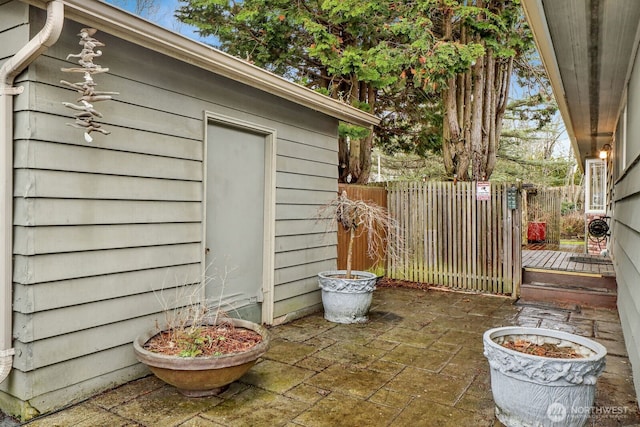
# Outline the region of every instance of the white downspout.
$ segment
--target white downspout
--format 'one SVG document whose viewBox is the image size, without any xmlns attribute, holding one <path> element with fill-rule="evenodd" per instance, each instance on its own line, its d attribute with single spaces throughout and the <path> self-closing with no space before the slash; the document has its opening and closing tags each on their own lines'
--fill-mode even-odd
<svg viewBox="0 0 640 427">
<path fill-rule="evenodd" d="M 0 328 L 0 382 L 4 381 L 11 371 L 14 351 L 12 347 L 12 316 L 13 243 L 12 239 L 13 223 L 13 96 L 22 93 L 23 87 L 13 88 L 15 77 L 48 48 L 57 42 L 62 30 L 64 19 L 64 7 L 61 0 L 53 0 L 47 4 L 47 18 L 44 26 L 40 32 L 12 57 L 5 62 L 0 69 L 0 204 L 2 202 L 0 223 L 0 320 L 2 324 Z"/>
</svg>

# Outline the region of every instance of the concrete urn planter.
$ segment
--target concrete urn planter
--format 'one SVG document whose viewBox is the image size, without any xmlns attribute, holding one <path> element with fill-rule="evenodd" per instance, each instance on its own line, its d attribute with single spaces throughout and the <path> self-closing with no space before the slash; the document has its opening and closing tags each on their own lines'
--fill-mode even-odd
<svg viewBox="0 0 640 427">
<path fill-rule="evenodd" d="M 591 413 L 595 395 L 596 380 L 605 368 L 606 348 L 595 341 L 576 335 L 560 331 L 538 328 L 510 327 L 501 327 L 486 331 L 483 336 L 484 354 L 489 362 L 491 374 L 491 385 L 497 418 L 508 427 L 523 426 L 561 426 L 565 427 L 582 426 L 586 423 Z M 570 348 L 584 357 L 571 359 L 553 358 L 527 354 L 506 348 L 501 345 L 504 341 L 512 341 L 518 339 L 541 345 L 547 343 Z"/>
<path fill-rule="evenodd" d="M 262 341 L 248 351 L 218 356 L 194 357 L 185 357 L 164 355 L 146 350 L 144 346 L 147 341 L 158 333 L 158 330 L 149 331 L 137 337 L 134 342 L 134 351 L 138 360 L 149 367 L 153 374 L 163 381 L 176 387 L 181 394 L 191 397 L 198 397 L 214 395 L 220 393 L 230 384 L 244 375 L 268 349 L 270 342 L 269 334 L 266 328 L 255 323 L 239 319 L 230 319 L 235 327 L 248 329 L 256 332 L 262 336 Z"/>
<path fill-rule="evenodd" d="M 367 314 L 371 305 L 373 292 L 378 278 L 375 274 L 361 271 L 352 271 L 353 279 L 346 279 L 346 270 L 339 270 L 337 271 L 329 271 L 318 273 L 318 279 L 319 285 L 322 290 L 322 299 L 324 310 L 324 318 L 329 321 L 339 323 L 365 323 L 368 319 Z"/>
</svg>

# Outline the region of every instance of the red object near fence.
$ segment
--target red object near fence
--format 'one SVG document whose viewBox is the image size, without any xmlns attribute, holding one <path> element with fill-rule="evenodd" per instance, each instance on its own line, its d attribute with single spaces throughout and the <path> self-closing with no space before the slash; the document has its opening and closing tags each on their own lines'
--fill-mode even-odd
<svg viewBox="0 0 640 427">
<path fill-rule="evenodd" d="M 529 222 L 527 229 L 527 239 L 529 243 L 538 243 L 545 242 L 546 238 L 546 230 L 547 222 Z"/>
</svg>

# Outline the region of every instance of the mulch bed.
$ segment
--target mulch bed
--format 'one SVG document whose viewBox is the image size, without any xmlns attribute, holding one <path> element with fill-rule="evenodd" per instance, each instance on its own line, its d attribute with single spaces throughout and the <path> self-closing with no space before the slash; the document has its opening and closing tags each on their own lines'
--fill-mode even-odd
<svg viewBox="0 0 640 427">
<path fill-rule="evenodd" d="M 429 284 L 418 282 L 412 282 L 403 280 L 393 279 L 385 277 L 381 277 L 376 284 L 377 287 L 390 288 L 407 288 L 416 289 L 429 290 L 430 286 Z"/>
<path fill-rule="evenodd" d="M 218 356 L 246 351 L 254 347 L 262 341 L 262 336 L 254 331 L 247 329 L 224 324 L 215 326 L 203 326 L 196 328 L 191 334 L 185 331 L 175 332 L 162 331 L 145 343 L 144 348 L 150 351 L 166 355 L 181 355 L 185 357 L 195 357 Z"/>
<path fill-rule="evenodd" d="M 585 357 L 578 353 L 571 347 L 560 347 L 554 344 L 546 343 L 539 345 L 526 340 L 516 340 L 514 341 L 505 341 L 502 346 L 509 349 L 523 353 L 537 356 L 564 359 L 577 359 Z"/>
</svg>

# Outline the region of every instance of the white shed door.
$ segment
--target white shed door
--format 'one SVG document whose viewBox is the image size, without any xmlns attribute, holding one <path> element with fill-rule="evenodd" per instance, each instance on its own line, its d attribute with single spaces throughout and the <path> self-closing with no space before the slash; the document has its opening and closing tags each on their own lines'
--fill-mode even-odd
<svg viewBox="0 0 640 427">
<path fill-rule="evenodd" d="M 230 269 L 224 289 L 224 302 L 236 308 L 254 305 L 247 308 L 250 312 L 242 311 L 243 317 L 254 318 L 249 320 L 260 320 L 260 308 L 256 303 L 262 300 L 263 268 L 265 232 L 265 135 L 255 133 L 250 130 L 210 122 L 207 134 L 206 239 L 207 252 L 205 259 L 208 274 L 224 272 L 225 268 Z M 220 281 L 213 281 L 207 287 L 207 298 L 218 298 L 220 294 Z M 228 314 L 235 317 L 233 311 Z"/>
</svg>

